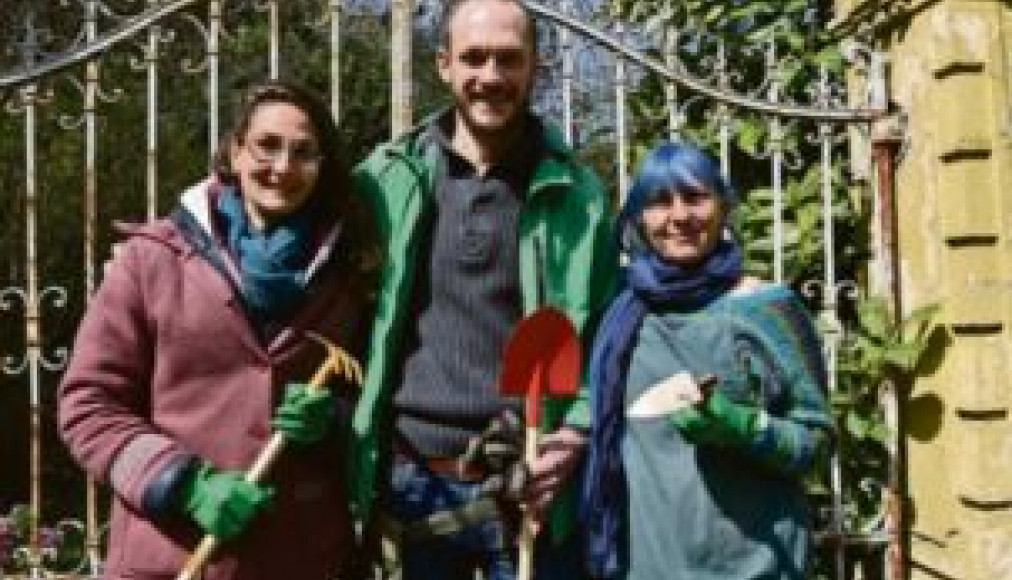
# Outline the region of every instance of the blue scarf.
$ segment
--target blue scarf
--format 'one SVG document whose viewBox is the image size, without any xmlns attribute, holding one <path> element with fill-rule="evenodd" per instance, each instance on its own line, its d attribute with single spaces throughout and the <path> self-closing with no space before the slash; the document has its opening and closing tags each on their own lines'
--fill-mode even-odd
<svg viewBox="0 0 1012 580">
<path fill-rule="evenodd" d="M 241 279 L 241 294 L 256 323 L 261 324 L 278 320 L 286 314 L 303 295 L 305 286 L 305 270 L 308 265 L 313 244 L 310 212 L 301 210 L 281 220 L 266 231 L 259 231 L 252 227 L 246 214 L 241 197 L 235 187 L 224 187 L 217 199 L 217 212 L 223 222 L 228 247 L 237 261 Z"/>
<path fill-rule="evenodd" d="M 582 500 L 582 515 L 586 521 L 588 537 L 588 555 L 592 572 L 599 577 L 614 577 L 626 567 L 625 547 L 620 535 L 626 506 L 627 492 L 620 447 L 624 426 L 625 381 L 633 345 L 644 317 L 651 308 L 666 307 L 693 310 L 704 306 L 731 289 L 742 275 L 742 251 L 733 241 L 720 242 L 700 266 L 690 270 L 665 262 L 652 252 L 643 252 L 634 256 L 625 273 L 624 287 L 605 314 L 597 334 L 591 356 L 590 368 L 592 421 Z"/>
</svg>

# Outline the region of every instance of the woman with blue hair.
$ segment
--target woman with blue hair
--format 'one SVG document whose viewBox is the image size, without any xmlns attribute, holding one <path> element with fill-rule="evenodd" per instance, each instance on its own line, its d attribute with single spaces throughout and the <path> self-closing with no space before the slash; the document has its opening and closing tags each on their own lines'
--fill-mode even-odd
<svg viewBox="0 0 1012 580">
<path fill-rule="evenodd" d="M 591 368 L 593 416 L 583 501 L 589 539 L 589 565 L 595 575 L 605 578 L 675 580 L 804 578 L 810 542 L 810 525 L 800 480 L 831 440 L 833 425 L 824 396 L 825 373 L 817 334 L 802 304 L 787 286 L 765 283 L 742 273 L 742 251 L 727 226 L 738 199 L 712 158 L 693 145 L 664 142 L 648 154 L 635 179 L 618 222 L 619 243 L 629 257 L 621 291 L 603 319 L 593 349 Z"/>
</svg>

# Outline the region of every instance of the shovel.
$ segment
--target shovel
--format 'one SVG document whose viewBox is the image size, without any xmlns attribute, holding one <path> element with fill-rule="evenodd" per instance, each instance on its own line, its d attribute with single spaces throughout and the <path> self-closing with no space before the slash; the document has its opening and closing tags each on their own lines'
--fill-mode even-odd
<svg viewBox="0 0 1012 580">
<path fill-rule="evenodd" d="M 543 396 L 574 396 L 579 390 L 581 359 L 580 341 L 570 320 L 556 308 L 542 307 L 518 323 L 506 344 L 500 381 L 500 393 L 506 396 L 525 397 L 525 440 L 524 461 L 530 467 L 536 459 Z M 535 523 L 529 508 L 522 519 L 519 538 L 518 580 L 530 580 L 532 572 Z"/>
</svg>

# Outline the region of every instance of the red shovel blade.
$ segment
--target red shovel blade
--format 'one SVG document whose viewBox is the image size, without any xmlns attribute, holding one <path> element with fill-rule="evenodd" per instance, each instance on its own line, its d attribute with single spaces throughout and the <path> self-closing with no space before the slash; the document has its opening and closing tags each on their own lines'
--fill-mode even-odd
<svg viewBox="0 0 1012 580">
<path fill-rule="evenodd" d="M 520 396 L 528 398 L 527 423 L 536 425 L 540 419 L 537 415 L 541 395 L 572 396 L 578 392 L 580 381 L 580 362 L 581 354 L 579 338 L 570 320 L 556 308 L 542 307 L 518 323 L 507 343 L 504 351 L 502 371 L 500 377 L 500 393 L 506 396 Z"/>
</svg>

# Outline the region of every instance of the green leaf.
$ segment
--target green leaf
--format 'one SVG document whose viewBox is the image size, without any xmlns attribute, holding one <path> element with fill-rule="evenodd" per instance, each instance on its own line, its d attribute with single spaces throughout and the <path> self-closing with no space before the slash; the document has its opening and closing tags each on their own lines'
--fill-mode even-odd
<svg viewBox="0 0 1012 580">
<path fill-rule="evenodd" d="M 843 70 L 845 64 L 845 60 L 839 48 L 834 46 L 830 46 L 818 52 L 813 56 L 813 60 L 816 64 L 824 66 L 828 69 L 830 73 L 834 73 Z"/>
<path fill-rule="evenodd" d="M 933 303 L 918 308 L 911 313 L 902 323 L 902 336 L 908 340 L 919 341 L 923 340 L 930 329 L 932 321 L 941 308 L 940 304 Z"/>
<path fill-rule="evenodd" d="M 886 340 L 890 333 L 890 315 L 888 307 L 886 303 L 883 299 L 876 297 L 872 297 L 859 303 L 857 308 L 859 321 L 861 327 L 868 336 L 882 341 Z"/>
<path fill-rule="evenodd" d="M 871 422 L 870 427 L 867 432 L 867 438 L 872 440 L 884 446 L 890 445 L 893 435 L 893 431 L 881 420 L 878 420 Z"/>
<path fill-rule="evenodd" d="M 858 413 L 851 411 L 846 415 L 845 424 L 846 431 L 851 435 L 858 439 L 864 439 L 869 433 L 873 427 L 870 421 L 866 418 L 859 415 Z"/>
<path fill-rule="evenodd" d="M 714 3 L 714 5 L 709 9 L 704 17 L 704 21 L 712 24 L 717 22 L 725 13 L 725 6 L 719 3 Z"/>
<path fill-rule="evenodd" d="M 838 390 L 830 394 L 829 399 L 830 405 L 837 408 L 845 408 L 850 406 L 854 403 L 852 397 L 846 393 Z"/>
<path fill-rule="evenodd" d="M 766 134 L 766 128 L 764 124 L 755 120 L 748 120 L 741 123 L 737 138 L 737 142 L 740 147 L 751 155 L 756 155 L 758 152 L 758 146 Z"/>
<path fill-rule="evenodd" d="M 773 198 L 773 192 L 771 188 L 765 187 L 760 187 L 750 190 L 748 193 L 747 198 L 750 203 L 754 201 L 763 202 L 771 202 Z"/>
<path fill-rule="evenodd" d="M 884 351 L 884 359 L 897 367 L 904 372 L 908 373 L 914 371 L 922 353 L 925 345 L 914 343 L 892 345 Z"/>
</svg>

